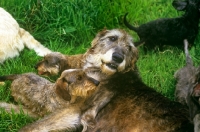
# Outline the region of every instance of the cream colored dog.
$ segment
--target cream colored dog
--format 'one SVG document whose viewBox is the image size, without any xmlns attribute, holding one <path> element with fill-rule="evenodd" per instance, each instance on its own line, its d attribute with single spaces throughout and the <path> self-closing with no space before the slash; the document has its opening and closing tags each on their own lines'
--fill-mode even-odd
<svg viewBox="0 0 200 132">
<path fill-rule="evenodd" d="M 3 63 L 6 59 L 15 57 L 19 55 L 19 52 L 23 50 L 24 48 L 24 46 L 30 49 L 33 49 L 39 56 L 43 56 L 51 52 L 52 51 L 48 49 L 42 45 L 36 40 L 33 37 L 30 33 L 19 27 L 19 25 L 15 19 L 6 11 L 2 8 L 0 6 L 0 63 Z"/>
</svg>

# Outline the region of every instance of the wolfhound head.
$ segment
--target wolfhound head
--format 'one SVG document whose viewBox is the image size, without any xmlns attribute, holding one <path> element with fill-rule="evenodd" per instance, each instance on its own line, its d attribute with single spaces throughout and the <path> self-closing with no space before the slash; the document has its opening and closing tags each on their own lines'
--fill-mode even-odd
<svg viewBox="0 0 200 132">
<path fill-rule="evenodd" d="M 123 30 L 119 29 L 114 29 L 112 30 L 104 30 L 98 33 L 91 43 L 92 47 L 85 53 L 85 64 L 83 68 L 85 69 L 89 69 L 94 68 L 100 69 L 100 72 L 105 75 L 106 78 L 111 76 L 118 72 L 119 72 L 123 73 L 135 68 L 135 64 L 138 58 L 138 52 L 136 47 L 134 46 L 133 41 L 131 36 Z"/>
<path fill-rule="evenodd" d="M 84 67 L 79 67 L 80 68 L 84 68 L 87 74 L 98 80 L 101 80 L 102 78 L 106 79 L 110 77 L 116 73 L 119 72 L 123 73 L 135 68 L 135 64 L 138 58 L 138 53 L 137 49 L 134 45 L 133 42 L 132 37 L 123 30 L 119 29 L 114 29 L 112 30 L 104 30 L 98 33 L 91 43 L 91 48 L 89 48 L 87 52 L 83 55 L 78 57 L 64 55 L 60 53 L 56 52 L 51 53 L 45 56 L 43 60 L 38 63 L 37 62 L 36 69 L 37 69 L 39 74 L 46 75 L 56 75 L 64 70 L 73 68 L 77 68 L 77 67 L 69 67 L 72 65 L 69 63 L 76 63 L 76 65 L 82 66 Z M 67 60 L 71 58 L 71 61 Z"/>
</svg>

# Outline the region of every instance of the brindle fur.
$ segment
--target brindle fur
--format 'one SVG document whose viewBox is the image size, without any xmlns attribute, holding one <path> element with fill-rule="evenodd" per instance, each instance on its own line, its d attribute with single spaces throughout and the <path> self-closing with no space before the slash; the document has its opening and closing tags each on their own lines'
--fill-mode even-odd
<svg viewBox="0 0 200 132">
<path fill-rule="evenodd" d="M 129 38 L 124 31 L 118 30 L 109 30 L 100 32 L 93 41 L 92 47 L 87 51 L 88 55 L 85 59 L 84 69 L 87 69 L 86 73 L 90 76 L 94 76 L 102 80 L 96 92 L 85 103 L 82 108 L 89 108 L 86 110 L 92 110 L 90 114 L 97 112 L 93 108 L 99 107 L 99 112 L 95 118 L 96 124 L 92 124 L 93 128 L 89 127 L 86 131 L 103 131 L 138 132 L 150 131 L 175 132 L 188 132 L 193 131 L 193 125 L 190 123 L 188 111 L 184 106 L 179 103 L 171 101 L 143 83 L 139 75 L 136 67 L 137 55 L 137 50 Z M 65 109 L 54 115 L 50 115 L 44 119 L 28 126 L 30 131 L 58 131 L 62 128 L 74 128 L 81 123 L 81 115 L 70 111 L 76 111 L 72 108 L 70 109 Z M 111 97 L 104 96 L 106 92 L 111 93 Z M 101 75 L 105 76 L 107 80 L 102 79 Z M 115 58 L 116 52 L 117 52 L 118 59 Z M 57 126 L 51 125 L 53 123 Z M 119 65 L 119 60 L 121 60 Z"/>
<path fill-rule="evenodd" d="M 63 71 L 67 69 L 76 68 L 82 68 L 83 62 L 83 54 L 75 55 L 64 55 L 58 52 L 53 52 L 51 53 L 50 53 L 45 56 L 44 56 L 43 60 L 39 61 L 36 65 L 35 67 L 38 71 L 39 76 L 40 75 L 44 75 L 48 76 L 53 75 L 57 75 L 61 73 Z"/>
<path fill-rule="evenodd" d="M 104 29 L 96 35 L 91 44 L 91 48 L 90 48 L 85 52 L 87 53 L 76 55 L 64 55 L 60 53 L 55 52 L 49 54 L 44 57 L 42 61 L 38 62 L 35 67 L 38 71 L 39 74 L 42 74 L 50 76 L 51 75 L 56 75 L 63 71 L 63 70 L 71 68 L 84 68 L 90 76 L 94 76 L 97 80 L 105 80 L 111 77 L 116 73 L 121 72 L 125 72 L 135 67 L 135 64 L 138 58 L 138 52 L 132 41 L 133 41 L 131 36 L 127 34 L 124 30 L 118 29 L 108 30 Z M 111 65 L 115 67 L 111 68 Z"/>
<path fill-rule="evenodd" d="M 22 105 L 22 109 L 23 111 L 28 113 L 30 116 L 35 115 L 34 117 L 41 117 L 49 113 L 51 113 L 58 109 L 62 109 L 68 107 L 70 103 L 79 103 L 83 102 L 86 97 L 90 96 L 91 93 L 95 91 L 96 87 L 97 84 L 98 86 L 98 81 L 95 80 L 89 77 L 80 69 L 75 69 L 77 70 L 66 70 L 62 72 L 61 76 L 57 79 L 56 83 L 52 83 L 49 81 L 33 73 L 28 73 L 17 75 L 0 76 L 0 80 L 12 80 L 11 89 L 11 94 L 14 98 L 16 102 L 20 102 Z M 20 106 L 15 106 L 12 104 L 10 104 L 3 102 L 1 104 L 0 102 L 0 107 L 4 107 L 7 111 L 11 108 L 16 109 L 16 112 L 18 112 L 20 108 Z"/>
<path fill-rule="evenodd" d="M 112 30 L 104 30 L 99 32 L 93 40 L 91 46 L 83 56 L 82 60 L 84 63 L 83 68 L 87 75 L 99 81 L 101 81 L 100 85 L 108 83 L 109 79 L 115 77 L 119 73 L 125 73 L 132 69 L 137 69 L 135 64 L 138 58 L 138 53 L 137 49 L 132 42 L 132 37 L 123 30 L 119 29 L 114 29 Z M 65 109 L 61 110 L 57 113 L 51 114 L 47 116 L 43 119 L 36 122 L 27 126 L 20 131 L 27 131 L 25 132 L 32 131 L 51 131 L 72 130 L 81 124 L 81 114 L 82 108 L 87 107 L 83 105 L 79 111 L 76 107 L 72 107 Z M 103 106 L 113 97 L 109 96 L 105 98 L 105 102 L 103 102 L 101 106 Z M 99 107 L 97 107 L 96 113 L 89 113 L 95 117 Z M 75 60 L 74 58 L 74 62 L 78 62 Z M 113 93 L 109 94 L 113 95 Z"/>
</svg>

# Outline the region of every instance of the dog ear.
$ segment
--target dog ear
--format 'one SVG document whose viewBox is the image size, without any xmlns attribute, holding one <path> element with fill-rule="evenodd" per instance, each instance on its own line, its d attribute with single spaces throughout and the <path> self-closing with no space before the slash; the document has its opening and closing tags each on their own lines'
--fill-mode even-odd
<svg viewBox="0 0 200 132">
<path fill-rule="evenodd" d="M 185 10 L 188 4 L 188 2 L 187 1 L 175 0 L 174 0 L 172 4 L 175 9 L 179 11 L 181 11 Z"/>
<path fill-rule="evenodd" d="M 130 71 L 132 68 L 132 70 L 136 70 L 137 68 L 136 63 L 138 59 L 138 52 L 137 48 L 132 49 L 133 51 L 132 52 L 132 56 L 130 61 L 129 59 L 130 63 L 128 66 L 127 66 L 125 71 L 124 72 Z"/>
<path fill-rule="evenodd" d="M 138 60 L 138 51 L 135 47 L 135 49 L 133 49 L 133 52 L 132 57 L 133 55 L 130 65 L 130 69 L 135 69 L 137 60 Z"/>
<path fill-rule="evenodd" d="M 58 79 L 56 82 L 55 88 L 56 86 L 56 91 L 57 95 L 58 95 L 62 98 L 67 101 L 70 101 L 71 99 L 71 97 L 69 93 L 69 89 L 66 87 L 61 79 Z"/>
<path fill-rule="evenodd" d="M 68 58 L 67 57 L 65 58 L 61 58 L 59 62 L 59 68 L 60 72 L 62 72 L 67 69 L 70 69 L 69 63 L 71 62 L 68 62 Z"/>
<path fill-rule="evenodd" d="M 100 31 L 92 41 L 91 44 L 91 46 L 95 46 L 98 42 L 98 40 L 104 36 L 105 36 L 105 34 L 109 31 L 105 28 L 101 31 Z"/>
</svg>

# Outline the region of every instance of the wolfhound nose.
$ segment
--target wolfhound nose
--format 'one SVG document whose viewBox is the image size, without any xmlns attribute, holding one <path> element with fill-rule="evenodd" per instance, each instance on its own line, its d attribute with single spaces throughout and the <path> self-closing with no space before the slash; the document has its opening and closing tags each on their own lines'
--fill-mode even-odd
<svg viewBox="0 0 200 132">
<path fill-rule="evenodd" d="M 114 52 L 112 55 L 112 60 L 118 63 L 121 63 L 124 59 L 124 58 L 123 54 L 117 53 L 119 52 Z"/>
</svg>

